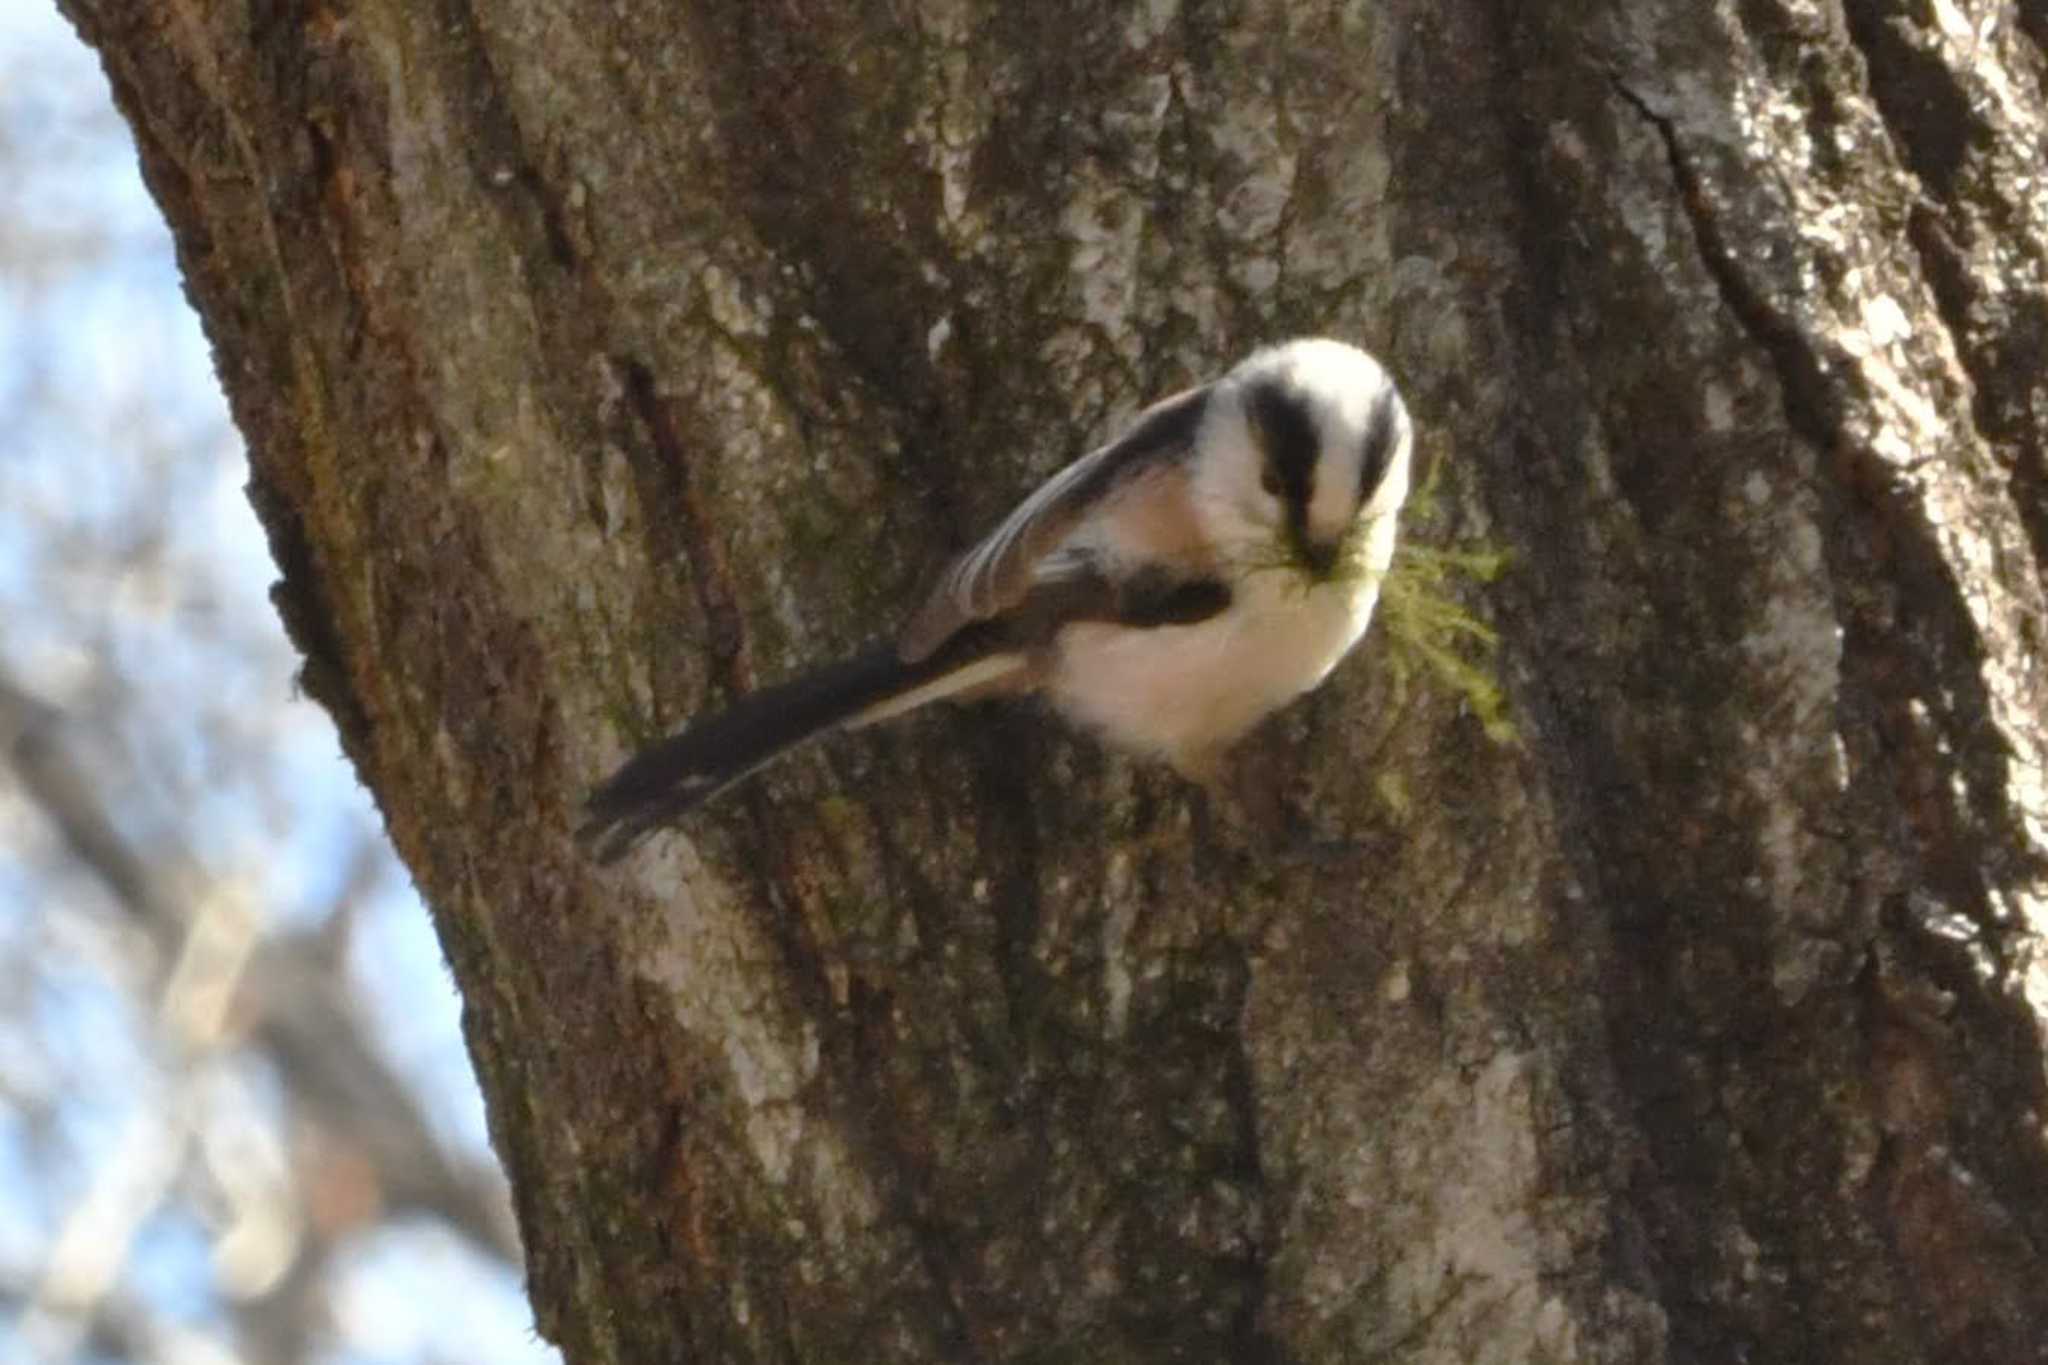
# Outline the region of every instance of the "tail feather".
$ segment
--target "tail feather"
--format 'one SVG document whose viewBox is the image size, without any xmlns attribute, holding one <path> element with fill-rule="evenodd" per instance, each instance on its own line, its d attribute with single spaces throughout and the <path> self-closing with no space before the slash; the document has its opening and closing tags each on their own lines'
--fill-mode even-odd
<svg viewBox="0 0 2048 1365">
<path fill-rule="evenodd" d="M 590 795 L 577 837 L 601 863 L 617 861 L 645 838 L 791 749 L 838 726 L 883 718 L 940 696 L 987 681 L 999 656 L 944 657 L 906 666 L 893 646 L 881 643 L 843 661 L 739 698 L 734 704 L 639 752 Z"/>
</svg>

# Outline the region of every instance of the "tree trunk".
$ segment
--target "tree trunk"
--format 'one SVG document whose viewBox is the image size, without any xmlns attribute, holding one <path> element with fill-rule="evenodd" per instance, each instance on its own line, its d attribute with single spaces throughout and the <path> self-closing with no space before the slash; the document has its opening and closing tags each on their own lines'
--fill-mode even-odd
<svg viewBox="0 0 2048 1365">
<path fill-rule="evenodd" d="M 2048 1362 L 2048 1197 L 2038 976 L 2027 975 L 2048 846 L 2041 665 L 2048 252 L 2042 4 L 1658 0 L 1542 6 L 1492 0 L 1094 4 L 170 3 L 64 0 L 105 61 L 214 344 L 282 573 L 276 602 L 438 922 L 522 1220 L 540 1329 L 577 1361 Z M 703 706 L 886 631 L 943 557 L 1141 405 L 1274 339 L 1313 331 L 1366 343 L 1399 377 L 1443 482 L 1410 541 L 1506 550 L 1509 573 L 1462 596 L 1495 627 L 1518 742 L 1493 742 L 1457 688 L 1413 674 L 1387 622 L 1329 685 L 1254 737 L 1300 827 L 1348 858 L 1295 858 L 1207 818 L 1201 794 L 1017 704 L 967 707 L 825 742 L 602 873 L 568 839 L 582 793 L 628 750 Z"/>
</svg>

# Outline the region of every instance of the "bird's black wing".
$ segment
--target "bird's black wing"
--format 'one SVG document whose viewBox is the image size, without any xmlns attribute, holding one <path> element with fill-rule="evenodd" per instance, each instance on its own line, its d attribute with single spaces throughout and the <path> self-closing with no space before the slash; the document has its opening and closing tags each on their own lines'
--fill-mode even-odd
<svg viewBox="0 0 2048 1365">
<path fill-rule="evenodd" d="M 1191 450 L 1211 389 L 1205 385 L 1150 406 L 1120 438 L 1076 460 L 1040 486 L 985 538 L 955 559 L 897 637 L 898 652 L 906 662 L 918 662 L 938 650 L 953 634 L 972 622 L 987 620 L 1020 604 L 1033 590 L 1041 560 L 1068 537 L 1088 511 L 1120 479 Z"/>
</svg>

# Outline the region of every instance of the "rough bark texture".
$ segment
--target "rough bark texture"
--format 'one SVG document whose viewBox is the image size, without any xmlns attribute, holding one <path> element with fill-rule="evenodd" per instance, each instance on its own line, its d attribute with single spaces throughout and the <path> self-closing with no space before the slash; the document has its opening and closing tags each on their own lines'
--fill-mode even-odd
<svg viewBox="0 0 2048 1365">
<path fill-rule="evenodd" d="M 2042 4 L 1760 0 L 916 4 L 67 1 L 133 122 L 244 432 L 308 691 L 325 704 L 436 914 L 523 1219 L 540 1327 L 576 1361 L 2048 1361 L 2048 1182 L 2041 1041 L 2026 955 L 2043 879 L 2044 257 Z M 1355 338 L 1387 356 L 1446 471 L 1446 514 L 1417 535 L 1479 537 L 1516 555 L 1513 573 L 1471 603 L 1499 627 L 1521 747 L 1494 746 L 1446 688 L 1394 688 L 1384 630 L 1329 687 L 1260 734 L 1305 825 L 1359 846 L 1358 870 L 1281 858 L 1204 822 L 1193 792 L 1016 707 L 936 714 L 818 747 L 604 877 L 566 839 L 578 795 L 628 747 L 710 700 L 860 641 L 963 539 L 1139 405 L 1271 338 L 1308 330 Z"/>
</svg>

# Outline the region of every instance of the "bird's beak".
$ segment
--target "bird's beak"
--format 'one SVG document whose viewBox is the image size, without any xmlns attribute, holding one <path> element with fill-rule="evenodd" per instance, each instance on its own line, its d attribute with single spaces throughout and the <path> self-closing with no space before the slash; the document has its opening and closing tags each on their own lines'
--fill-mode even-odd
<svg viewBox="0 0 2048 1365">
<path fill-rule="evenodd" d="M 1300 559 L 1313 579 L 1321 581 L 1330 577 L 1338 561 L 1341 545 L 1337 542 L 1324 542 L 1303 534 L 1297 538 L 1296 548 Z"/>
</svg>

